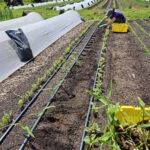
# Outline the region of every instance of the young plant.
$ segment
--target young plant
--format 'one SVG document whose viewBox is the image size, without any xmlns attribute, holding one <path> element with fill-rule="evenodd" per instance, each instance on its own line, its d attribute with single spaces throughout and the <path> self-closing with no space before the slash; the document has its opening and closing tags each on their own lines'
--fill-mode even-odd
<svg viewBox="0 0 150 150">
<path fill-rule="evenodd" d="M 12 121 L 12 112 L 11 111 L 7 113 L 4 113 L 4 114 L 0 122 L 0 129 L 2 129 L 2 132 Z"/>
</svg>

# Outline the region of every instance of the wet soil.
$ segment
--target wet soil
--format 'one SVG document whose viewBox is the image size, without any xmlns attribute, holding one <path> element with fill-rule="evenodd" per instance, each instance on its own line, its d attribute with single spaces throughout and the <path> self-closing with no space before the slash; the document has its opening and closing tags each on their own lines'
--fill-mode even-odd
<svg viewBox="0 0 150 150">
<path fill-rule="evenodd" d="M 96 38 L 92 43 L 91 48 L 86 50 L 80 58 L 79 62 L 73 69 L 67 78 L 62 87 L 71 95 L 66 94 L 62 88 L 57 93 L 53 104 L 56 108 L 53 110 L 48 110 L 44 118 L 35 131 L 34 134 L 36 138 L 31 141 L 32 147 L 30 143 L 26 149 L 47 150 L 78 150 L 79 148 L 81 137 L 84 127 L 86 114 L 90 97 L 89 91 L 93 84 L 94 77 L 97 66 L 99 50 L 101 46 L 101 41 L 103 32 L 104 31 L 100 30 L 95 34 Z M 47 98 L 49 97 L 44 97 Z"/>
</svg>

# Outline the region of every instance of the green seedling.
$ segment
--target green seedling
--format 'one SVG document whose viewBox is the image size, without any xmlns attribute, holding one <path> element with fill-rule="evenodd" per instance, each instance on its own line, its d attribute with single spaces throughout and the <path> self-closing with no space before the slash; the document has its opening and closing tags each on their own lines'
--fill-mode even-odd
<svg viewBox="0 0 150 150">
<path fill-rule="evenodd" d="M 22 99 L 18 100 L 18 103 L 17 103 L 21 108 L 24 104 L 24 101 Z"/>
<path fill-rule="evenodd" d="M 5 129 L 12 121 L 12 112 L 10 111 L 11 112 L 5 113 L 4 114 L 0 122 L 0 130 L 4 131 L 2 130 Z"/>
<path fill-rule="evenodd" d="M 38 88 L 38 86 L 35 82 L 33 85 L 32 83 L 32 88 L 31 88 L 34 93 Z"/>
<path fill-rule="evenodd" d="M 15 124 L 17 125 L 27 134 L 28 134 L 33 138 L 35 138 L 34 134 L 32 132 L 29 127 L 20 123 Z"/>
</svg>

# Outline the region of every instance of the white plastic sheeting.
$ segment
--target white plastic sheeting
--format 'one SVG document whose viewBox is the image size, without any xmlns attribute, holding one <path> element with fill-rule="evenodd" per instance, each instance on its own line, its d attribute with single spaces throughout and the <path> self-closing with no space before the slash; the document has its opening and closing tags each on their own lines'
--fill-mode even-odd
<svg viewBox="0 0 150 150">
<path fill-rule="evenodd" d="M 66 1 L 69 1 L 67 0 L 54 0 L 56 1 L 47 2 L 39 3 L 35 3 L 21 6 L 19 6 L 9 7 L 12 9 L 19 9 L 28 8 L 37 7 L 44 6 L 52 4 L 59 3 Z"/>
<path fill-rule="evenodd" d="M 0 22 L 0 30 L 3 31 L 1 30 L 6 30 L 18 28 L 22 26 L 36 22 L 43 20 L 45 19 L 39 14 L 35 12 L 32 12 L 30 13 L 26 16 L 14 19 L 8 20 L 9 21 L 4 21 Z"/>
<path fill-rule="evenodd" d="M 21 62 L 16 52 L 16 48 L 17 49 L 16 45 L 7 35 L 4 31 L 0 31 L 0 81 L 4 80 L 7 77 L 13 72 L 19 68 L 20 67 L 24 65 L 26 63 Z"/>
<path fill-rule="evenodd" d="M 52 18 L 28 25 L 21 27 L 22 30 L 26 36 L 29 42 L 34 57 L 36 56 L 51 44 L 54 42 L 73 28 L 82 22 L 80 16 L 77 12 L 71 10 L 63 14 Z M 11 74 L 25 64 L 26 63 L 24 63 L 20 61 L 18 56 L 16 53 L 16 49 L 17 49 L 16 45 L 7 35 L 4 31 L 0 31 L 0 81 L 2 81 L 8 77 Z"/>
<path fill-rule="evenodd" d="M 61 15 L 55 17 L 51 19 L 47 19 L 47 20 L 32 24 L 32 25 L 21 27 L 22 30 L 26 36 L 28 40 L 34 56 L 35 56 L 40 53 L 40 52 L 51 44 L 74 27 L 82 22 L 81 19 L 80 15 L 76 12 L 72 10 L 69 11 Z"/>
<path fill-rule="evenodd" d="M 55 5 L 54 10 L 69 10 L 70 9 L 75 10 L 79 10 L 87 8 L 92 6 L 93 5 L 94 5 L 102 0 L 85 0 L 83 1 L 78 3 L 68 4 L 67 5 L 62 7 L 58 6 L 56 6 Z"/>
</svg>

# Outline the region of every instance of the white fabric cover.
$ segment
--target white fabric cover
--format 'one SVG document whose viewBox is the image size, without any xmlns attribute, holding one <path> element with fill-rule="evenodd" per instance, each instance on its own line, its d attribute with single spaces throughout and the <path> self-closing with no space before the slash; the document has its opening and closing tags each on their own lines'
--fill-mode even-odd
<svg viewBox="0 0 150 150">
<path fill-rule="evenodd" d="M 54 42 L 73 28 L 82 22 L 79 14 L 72 10 L 61 15 L 45 20 L 43 20 L 39 22 L 31 24 L 21 27 L 22 30 L 26 36 L 28 40 L 33 53 L 34 57 L 36 56 L 51 44 Z M 15 43 L 8 37 L 4 31 L 0 31 L 0 81 L 2 81 L 15 71 L 25 64 L 26 63 L 20 62 L 20 61 L 15 51 L 17 49 Z"/>
<path fill-rule="evenodd" d="M 35 12 L 32 12 L 27 15 L 23 17 L 18 18 L 9 20 L 8 21 L 4 21 L 0 22 L 0 29 L 1 31 L 6 30 L 18 28 L 24 25 L 30 24 L 36 22 L 43 20 L 45 19 L 39 14 Z"/>
<path fill-rule="evenodd" d="M 37 7 L 44 6 L 52 4 L 59 3 L 66 1 L 69 1 L 67 0 L 56 0 L 58 1 L 54 0 L 56 1 L 47 2 L 39 3 L 35 3 L 21 6 L 18 6 L 10 7 L 10 9 L 19 9 L 28 8 Z"/>
<path fill-rule="evenodd" d="M 77 3 L 71 4 L 67 4 L 67 5 L 62 7 L 58 6 L 55 6 L 54 9 L 57 10 L 69 10 L 67 9 L 79 10 L 87 8 L 101 1 L 99 0 L 84 0 L 84 1 Z"/>
<path fill-rule="evenodd" d="M 7 77 L 13 72 L 19 68 L 20 67 L 24 65 L 24 63 L 20 61 L 20 60 L 15 50 L 17 49 L 16 45 L 7 35 L 4 31 L 0 31 L 0 81 L 4 80 Z"/>
</svg>

